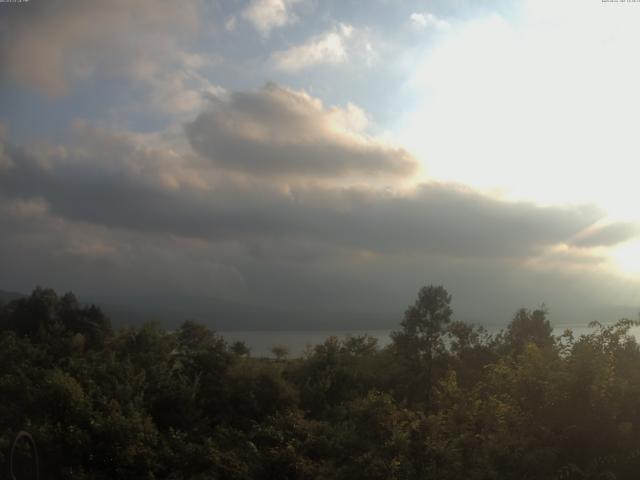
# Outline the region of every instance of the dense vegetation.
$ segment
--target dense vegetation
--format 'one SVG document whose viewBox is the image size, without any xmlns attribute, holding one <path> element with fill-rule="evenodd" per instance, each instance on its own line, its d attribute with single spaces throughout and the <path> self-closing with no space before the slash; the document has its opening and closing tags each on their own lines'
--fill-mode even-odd
<svg viewBox="0 0 640 480">
<path fill-rule="evenodd" d="M 37 288 L 28 298 L 13 300 L 0 308 L 0 464 L 6 463 L 9 443 L 18 430 L 28 429 L 38 442 L 48 478 L 289 479 L 557 479 L 634 478 L 640 473 L 640 348 L 628 331 L 636 322 L 624 319 L 611 326 L 594 325 L 593 333 L 575 339 L 570 332 L 554 337 L 544 309 L 518 311 L 506 329 L 497 336 L 452 319 L 449 295 L 443 287 L 425 287 L 407 310 L 390 346 L 381 350 L 372 337 L 329 338 L 299 359 L 252 358 L 243 343 L 229 344 L 202 325 L 189 321 L 171 333 L 152 323 L 115 332 L 98 307 L 81 305 L 72 293 L 60 297 L 52 290 Z"/>
</svg>

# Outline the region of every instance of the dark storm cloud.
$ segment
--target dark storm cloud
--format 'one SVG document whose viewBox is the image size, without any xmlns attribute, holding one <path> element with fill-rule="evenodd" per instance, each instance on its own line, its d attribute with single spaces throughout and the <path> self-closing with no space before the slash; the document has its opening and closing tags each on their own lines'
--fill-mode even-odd
<svg viewBox="0 0 640 480">
<path fill-rule="evenodd" d="M 489 258 L 454 259 L 435 255 L 358 255 L 348 251 L 325 251 L 323 258 L 317 258 L 321 246 L 289 238 L 273 241 L 254 241 L 264 254 L 256 255 L 236 242 L 218 243 L 118 229 L 66 220 L 48 211 L 41 200 L 21 201 L 0 197 L 0 284 L 25 293 L 39 283 L 64 291 L 72 290 L 85 300 L 128 305 L 153 306 L 154 318 L 178 320 L 197 318 L 217 328 L 235 329 L 308 328 L 321 329 L 394 328 L 421 285 L 432 283 L 444 284 L 454 296 L 456 318 L 493 324 L 506 322 L 518 307 L 548 304 L 555 320 L 586 322 L 610 317 L 596 315 L 594 305 L 636 286 L 622 283 L 600 271 L 563 269 L 559 272 L 530 269 L 522 262 Z M 577 305 L 585 309 L 585 316 L 561 316 L 562 307 Z M 290 259 L 291 250 L 307 250 L 314 255 Z"/>
<path fill-rule="evenodd" d="M 348 174 L 405 176 L 415 172 L 417 163 L 405 149 L 392 147 L 361 134 L 359 130 L 366 121 L 363 112 L 352 106 L 345 109 L 325 108 L 319 101 L 302 92 L 294 91 L 270 83 L 261 90 L 254 92 L 233 92 L 227 100 L 213 101 L 211 107 L 185 128 L 193 148 L 216 165 L 231 170 L 266 176 L 309 176 L 332 177 Z"/>
<path fill-rule="evenodd" d="M 563 242 L 570 236 L 590 225 L 602 214 L 594 208 L 542 208 L 529 203 L 513 203 L 501 201 L 466 188 L 448 184 L 429 183 L 418 186 L 412 193 L 399 195 L 373 190 L 366 191 L 350 190 L 326 191 L 321 190 L 304 192 L 299 200 L 316 221 L 309 228 L 313 235 L 331 235 L 343 244 L 380 251 L 399 252 L 417 252 L 468 257 L 478 256 L 509 257 L 527 256 L 538 253 L 541 248 Z"/>
<path fill-rule="evenodd" d="M 82 133 L 84 145 L 45 153 L 17 148 L 7 148 L 11 167 L 0 172 L 0 192 L 9 198 L 26 200 L 43 199 L 54 214 L 70 220 L 140 232 L 150 232 L 215 241 L 235 240 L 245 242 L 261 239 L 270 239 L 320 242 L 335 248 L 388 253 L 419 253 L 471 257 L 523 257 L 537 254 L 546 246 L 563 243 L 597 221 L 601 214 L 594 208 L 543 208 L 527 203 L 505 202 L 455 185 L 428 183 L 402 193 L 367 187 L 289 186 L 246 180 L 238 181 L 217 172 L 198 169 L 160 149 L 142 149 L 126 137 L 85 129 Z M 200 176 L 204 183 L 193 183 L 193 175 Z"/>
</svg>

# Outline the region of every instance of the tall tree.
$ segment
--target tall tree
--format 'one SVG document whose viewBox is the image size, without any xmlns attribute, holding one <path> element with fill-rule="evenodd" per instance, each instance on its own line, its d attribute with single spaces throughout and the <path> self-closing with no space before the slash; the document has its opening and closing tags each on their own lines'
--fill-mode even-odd
<svg viewBox="0 0 640 480">
<path fill-rule="evenodd" d="M 415 303 L 408 308 L 401 323 L 402 331 L 392 332 L 392 339 L 398 354 L 406 359 L 412 367 L 414 377 L 413 386 L 408 393 L 408 401 L 413 402 L 423 395 L 427 405 L 429 405 L 433 380 L 434 359 L 445 350 L 443 338 L 446 332 L 446 327 L 450 323 L 452 314 L 451 304 L 451 296 L 443 286 L 425 286 L 420 289 Z"/>
</svg>

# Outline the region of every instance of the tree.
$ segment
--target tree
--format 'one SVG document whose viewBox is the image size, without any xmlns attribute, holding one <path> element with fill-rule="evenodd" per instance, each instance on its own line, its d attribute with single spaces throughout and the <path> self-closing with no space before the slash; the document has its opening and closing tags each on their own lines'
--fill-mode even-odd
<svg viewBox="0 0 640 480">
<path fill-rule="evenodd" d="M 542 348 L 546 348 L 553 345 L 552 327 L 550 323 L 546 318 L 548 311 L 543 304 L 540 308 L 531 311 L 522 307 L 516 314 L 508 326 L 505 339 L 508 347 L 513 353 L 521 353 L 528 343 L 533 343 Z"/>
<path fill-rule="evenodd" d="M 250 357 L 250 349 L 244 341 L 238 340 L 230 344 L 230 349 L 233 354 L 239 357 Z"/>
<path fill-rule="evenodd" d="M 457 382 L 462 385 L 467 386 L 474 384 L 481 378 L 484 367 L 497 359 L 493 345 L 495 341 L 492 335 L 487 332 L 483 327 L 479 327 L 460 321 L 452 321 L 447 329 L 447 347 L 449 354 L 448 362 L 457 374 Z"/>
<path fill-rule="evenodd" d="M 72 343 L 76 349 L 84 350 L 85 346 L 92 349 L 99 349 L 112 334 L 109 318 L 96 305 L 82 306 L 73 293 L 67 293 L 59 297 L 53 289 L 37 287 L 28 297 L 16 299 L 0 307 L 0 330 L 12 330 L 21 335 L 27 336 L 33 341 L 46 346 L 51 352 L 55 352 L 58 358 L 64 357 Z"/>
<path fill-rule="evenodd" d="M 392 339 L 398 354 L 408 360 L 416 374 L 412 383 L 417 388 L 411 388 L 408 395 L 408 400 L 416 400 L 416 396 L 424 394 L 427 406 L 429 405 L 433 379 L 433 368 L 435 356 L 444 352 L 444 345 L 443 338 L 446 332 L 446 327 L 451 321 L 452 310 L 450 306 L 451 296 L 443 286 L 426 286 L 419 289 L 417 301 L 406 310 L 401 326 L 401 331 L 392 333 Z"/>
<path fill-rule="evenodd" d="M 57 313 L 58 297 L 54 290 L 47 288 L 36 287 L 33 291 L 30 296 L 12 301 L 3 308 L 4 311 L 2 324 L 2 328 L 13 330 L 21 335 L 25 335 L 35 338 L 37 334 L 43 331 L 51 332 L 61 330 Z"/>
<path fill-rule="evenodd" d="M 276 345 L 271 348 L 271 353 L 273 354 L 277 361 L 282 361 L 286 359 L 286 358 L 289 354 L 289 349 L 287 346 L 281 345 Z"/>
</svg>

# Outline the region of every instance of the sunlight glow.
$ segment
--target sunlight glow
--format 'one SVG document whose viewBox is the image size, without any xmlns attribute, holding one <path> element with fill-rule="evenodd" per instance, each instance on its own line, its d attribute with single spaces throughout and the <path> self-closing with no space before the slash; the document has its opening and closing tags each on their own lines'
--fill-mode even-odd
<svg viewBox="0 0 640 480">
<path fill-rule="evenodd" d="M 640 241 L 636 240 L 620 245 L 611 252 L 611 256 L 617 269 L 623 274 L 633 277 L 640 277 Z"/>
<path fill-rule="evenodd" d="M 600 2 L 535 0 L 528 2 L 518 18 L 506 18 L 496 14 L 454 25 L 425 56 L 407 84 L 407 88 L 415 92 L 416 106 L 399 127 L 399 136 L 422 161 L 428 178 L 460 182 L 488 191 L 500 191 L 503 198 L 533 201 L 540 204 L 593 204 L 603 209 L 610 219 L 640 222 L 640 191 L 637 186 L 640 170 L 640 145 L 637 116 L 640 111 L 640 64 L 630 61 L 640 40 L 640 5 L 629 5 L 622 16 L 615 6 Z M 635 244 L 616 248 L 613 254 L 625 272 L 640 275 L 640 248 Z"/>
</svg>

